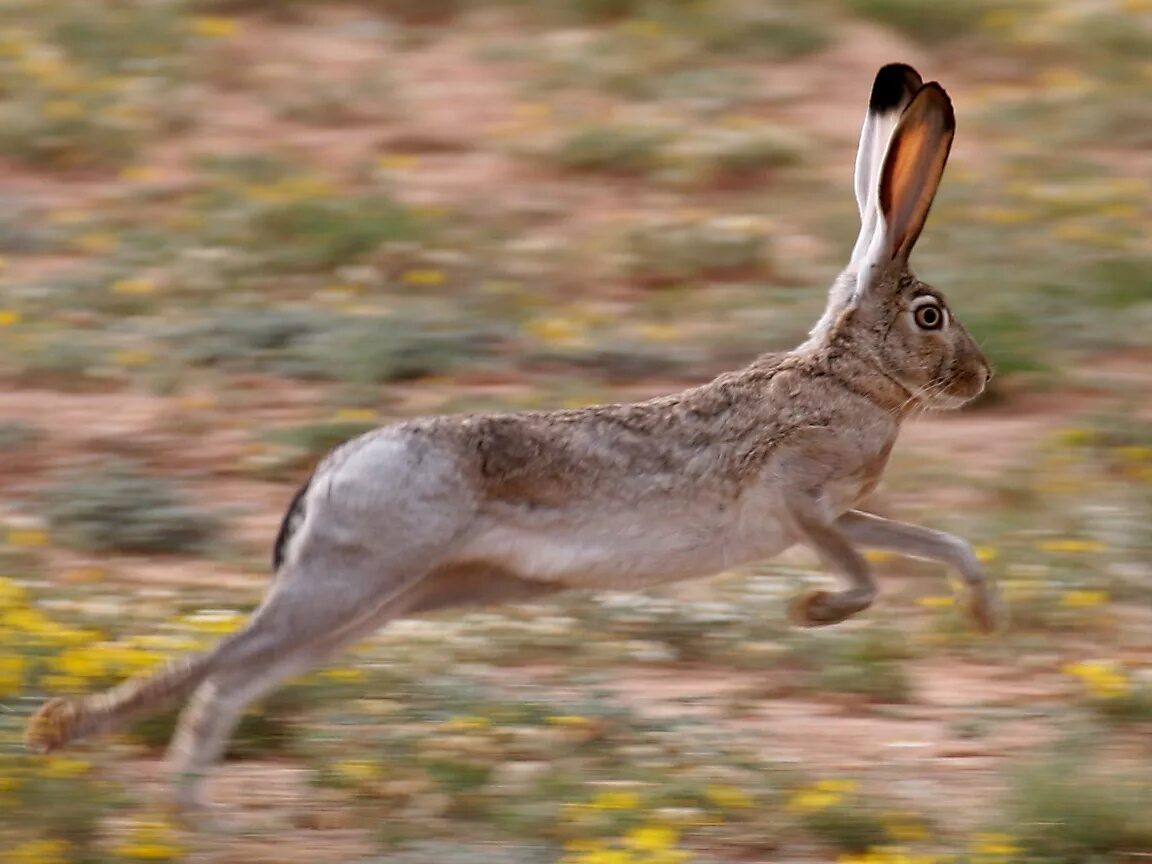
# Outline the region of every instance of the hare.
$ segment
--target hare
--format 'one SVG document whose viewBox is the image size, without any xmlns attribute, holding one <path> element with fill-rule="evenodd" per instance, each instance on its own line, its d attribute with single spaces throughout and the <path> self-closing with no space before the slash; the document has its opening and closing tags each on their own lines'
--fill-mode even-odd
<svg viewBox="0 0 1152 864">
<path fill-rule="evenodd" d="M 169 749 L 180 805 L 195 806 L 203 777 L 220 755 L 243 709 L 289 676 L 299 674 L 394 618 L 450 607 L 534 599 L 566 588 L 630 589 L 704 576 L 805 543 L 844 581 L 841 590 L 811 592 L 795 601 L 790 615 L 801 626 L 833 625 L 871 606 L 878 584 L 858 547 L 883 549 L 945 563 L 965 580 L 975 620 L 986 630 L 994 627 L 997 599 L 969 544 L 956 536 L 878 517 L 853 509 L 878 484 L 903 419 L 918 410 L 958 407 L 981 393 L 991 373 L 981 351 L 936 290 L 912 276 L 907 262 L 933 202 L 954 134 L 954 114 L 946 92 L 901 63 L 883 67 L 875 78 L 856 161 L 854 189 L 862 225 L 850 262 L 831 288 L 828 307 L 807 340 L 791 352 L 765 355 L 704 385 L 645 402 L 549 412 L 428 417 L 386 426 L 343 444 L 326 457 L 290 505 L 274 546 L 275 583 L 246 626 L 209 651 L 174 661 L 155 674 L 79 700 L 51 699 L 28 724 L 27 746 L 48 753 L 77 738 L 113 730 L 192 693 Z"/>
</svg>

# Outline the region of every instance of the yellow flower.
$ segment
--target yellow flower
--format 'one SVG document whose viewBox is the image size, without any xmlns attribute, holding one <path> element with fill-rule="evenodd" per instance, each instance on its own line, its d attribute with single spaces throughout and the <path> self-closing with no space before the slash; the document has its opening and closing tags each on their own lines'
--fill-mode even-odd
<svg viewBox="0 0 1152 864">
<path fill-rule="evenodd" d="M 1091 85 L 1090 80 L 1077 70 L 1067 67 L 1055 67 L 1043 71 L 1040 76 L 1040 83 L 1047 89 L 1053 89 L 1079 92 L 1089 89 Z"/>
<path fill-rule="evenodd" d="M 72 119 L 83 115 L 84 111 L 83 105 L 75 100 L 61 99 L 47 100 L 42 107 L 42 111 L 45 117 L 52 119 Z"/>
<path fill-rule="evenodd" d="M 176 860 L 183 856 L 184 849 L 178 842 L 175 832 L 169 822 L 158 820 L 140 820 L 131 827 L 124 841 L 114 847 L 112 852 L 124 858 L 139 860 L 157 860 L 161 861 Z"/>
<path fill-rule="evenodd" d="M 362 760 L 347 760 L 335 764 L 333 768 L 340 777 L 349 782 L 360 784 L 375 782 L 383 777 L 383 770 L 378 763 Z"/>
<path fill-rule="evenodd" d="M 625 22 L 624 29 L 628 32 L 640 37 L 647 38 L 659 38 L 667 33 L 667 27 L 660 20 L 646 19 L 632 19 Z"/>
<path fill-rule="evenodd" d="M 10 529 L 7 533 L 7 540 L 10 545 L 26 547 L 41 547 L 48 544 L 49 536 L 46 530 L 28 528 L 26 529 Z"/>
<path fill-rule="evenodd" d="M 125 182 L 132 183 L 147 183 L 156 180 L 159 175 L 157 168 L 146 166 L 128 166 L 120 171 L 120 179 Z"/>
<path fill-rule="evenodd" d="M 74 584 L 90 583 L 103 581 L 107 576 L 106 572 L 103 568 L 92 566 L 87 567 L 78 567 L 70 568 L 62 572 L 61 577 L 62 581 Z"/>
<path fill-rule="evenodd" d="M 134 279 L 121 279 L 116 281 L 111 284 L 110 289 L 113 293 L 124 295 L 138 295 L 151 294 L 156 291 L 156 285 L 154 281 L 142 278 L 136 278 Z"/>
<path fill-rule="evenodd" d="M 356 667 L 340 667 L 323 670 L 321 676 L 331 680 L 344 681 L 356 681 L 361 680 L 365 677 L 363 670 Z"/>
<path fill-rule="evenodd" d="M 1118 447 L 1114 451 L 1119 457 L 1125 461 L 1136 463 L 1148 462 L 1152 462 L 1152 447 L 1131 445 Z"/>
<path fill-rule="evenodd" d="M 1069 446 L 1084 446 L 1094 444 L 1099 438 L 1099 433 L 1094 429 L 1086 427 L 1071 427 L 1061 431 L 1054 437 L 1057 443 Z"/>
<path fill-rule="evenodd" d="M 552 725 L 567 727 L 585 727 L 591 724 L 591 719 L 580 715 L 552 715 L 546 718 L 548 723 Z"/>
<path fill-rule="evenodd" d="M 927 596 L 920 598 L 916 601 L 918 605 L 928 608 L 945 608 L 955 606 L 955 598 L 951 596 Z"/>
<path fill-rule="evenodd" d="M 40 771 L 41 776 L 52 778 L 72 778 L 84 775 L 91 770 L 91 763 L 84 760 L 62 756 L 52 756 Z"/>
<path fill-rule="evenodd" d="M 1098 541 L 1072 538 L 1041 541 L 1037 543 L 1037 548 L 1043 551 L 1057 553 L 1080 554 L 1103 551 L 1106 547 Z"/>
<path fill-rule="evenodd" d="M 974 547 L 974 553 L 978 561 L 986 564 L 996 560 L 998 557 L 998 552 L 994 547 L 985 545 L 979 545 Z"/>
<path fill-rule="evenodd" d="M 995 224 L 1018 224 L 1027 222 L 1033 217 L 1030 212 L 1020 209 L 1002 208 L 988 208 L 983 211 L 983 215 L 986 221 Z"/>
<path fill-rule="evenodd" d="M 972 846 L 974 851 L 983 856 L 1010 857 L 1016 855 L 1022 851 L 1021 847 L 1015 843 L 1010 835 L 1002 833 L 982 833 L 974 836 Z"/>
<path fill-rule="evenodd" d="M 553 109 L 550 104 L 543 102 L 523 102 L 513 106 L 513 115 L 520 119 L 543 119 L 549 117 L 553 113 Z"/>
<path fill-rule="evenodd" d="M 724 809 L 737 809 L 753 807 L 754 802 L 751 796 L 746 792 L 738 787 L 730 785 L 712 784 L 705 787 L 705 795 L 711 802 Z"/>
<path fill-rule="evenodd" d="M 788 810 L 794 812 L 812 812 L 824 810 L 842 803 L 845 795 L 855 790 L 857 786 L 856 781 L 845 779 L 831 779 L 819 781 L 793 794 L 787 805 Z"/>
<path fill-rule="evenodd" d="M 1129 692 L 1130 684 L 1125 674 L 1113 663 L 1106 661 L 1083 661 L 1066 665 L 1063 670 L 1067 674 L 1079 678 L 1094 698 L 1107 699 L 1122 696 Z"/>
<path fill-rule="evenodd" d="M 444 728 L 449 731 L 462 732 L 482 731 L 491 727 L 491 722 L 488 718 L 480 716 L 461 716 L 451 718 L 444 722 Z"/>
<path fill-rule="evenodd" d="M 1067 608 L 1091 608 L 1107 604 L 1109 600 L 1108 592 L 1100 591 L 1074 590 L 1065 592 L 1061 598 L 1060 605 Z"/>
<path fill-rule="evenodd" d="M 558 317 L 553 317 L 538 319 L 527 324 L 525 329 L 533 336 L 542 342 L 559 346 L 574 347 L 584 343 L 584 330 L 579 324 L 569 318 Z"/>
<path fill-rule="evenodd" d="M 0 327 L 5 327 L 14 325 L 20 323 L 21 319 L 20 313 L 14 310 L 8 309 L 0 309 Z"/>
<path fill-rule="evenodd" d="M 64 841 L 39 839 L 24 842 L 8 850 L 6 861 L 10 864 L 67 864 L 70 860 L 70 844 Z"/>
<path fill-rule="evenodd" d="M 902 842 L 917 842 L 929 839 L 929 832 L 923 823 L 916 821 L 914 817 L 910 818 L 905 816 L 895 815 L 885 820 L 884 826 L 886 832 L 892 839 Z"/>
<path fill-rule="evenodd" d="M 213 39 L 232 39 L 239 33 L 239 24 L 235 19 L 219 16 L 199 16 L 192 19 L 191 28 L 196 35 Z"/>
<path fill-rule="evenodd" d="M 443 284 L 446 280 L 446 276 L 442 271 L 434 269 L 415 269 L 405 272 L 401 277 L 404 282 L 411 285 L 416 285 L 435 286 Z"/>
<path fill-rule="evenodd" d="M 625 844 L 634 849 L 652 852 L 656 852 L 674 847 L 678 840 L 678 831 L 672 827 L 656 825 L 650 825 L 637 827 L 627 834 L 624 840 Z"/>
<path fill-rule="evenodd" d="M 1006 9 L 994 9 L 985 14 L 981 19 L 981 23 L 984 28 L 990 31 L 999 32 L 1004 32 L 1013 29 L 1017 21 L 1017 14 L 1013 11 Z"/>
<path fill-rule="evenodd" d="M 23 689 L 27 663 L 22 655 L 14 653 L 0 655 L 0 697 L 17 694 Z"/>
<path fill-rule="evenodd" d="M 400 154 L 386 154 L 377 158 L 376 163 L 381 170 L 390 171 L 402 171 L 414 169 L 418 164 L 418 158 L 412 155 Z"/>
<path fill-rule="evenodd" d="M 113 362 L 121 366 L 134 367 L 143 366 L 147 365 L 153 361 L 153 356 L 150 352 L 140 349 L 123 349 L 113 353 L 112 358 Z"/>
<path fill-rule="evenodd" d="M 370 409 L 341 409 L 335 414 L 333 419 L 337 422 L 374 422 L 376 419 L 376 412 Z"/>
<path fill-rule="evenodd" d="M 28 593 L 26 589 L 6 577 L 0 577 L 0 608 L 9 607 L 16 607 L 26 604 L 28 600 Z"/>
<path fill-rule="evenodd" d="M 639 798 L 634 792 L 618 790 L 608 790 L 599 793 L 590 801 L 588 806 L 594 809 L 613 810 L 635 810 L 639 804 Z"/>
<path fill-rule="evenodd" d="M 48 216 L 48 221 L 57 224 L 73 224 L 82 221 L 86 218 L 86 214 L 82 211 L 73 209 L 53 210 Z"/>
<path fill-rule="evenodd" d="M 665 342 L 672 341 L 678 338 L 680 331 L 676 325 L 670 324 L 665 324 L 647 323 L 639 326 L 638 330 L 641 337 L 647 341 L 658 342 Z"/>
<path fill-rule="evenodd" d="M 73 239 L 74 245 L 83 252 L 91 254 L 100 254 L 112 250 L 117 244 L 117 239 L 115 235 L 107 232 L 86 232 Z"/>
<path fill-rule="evenodd" d="M 29 608 L 13 608 L 6 611 L 0 616 L 0 624 L 25 633 L 42 635 L 50 634 L 63 629 L 37 609 L 28 607 Z"/>
</svg>

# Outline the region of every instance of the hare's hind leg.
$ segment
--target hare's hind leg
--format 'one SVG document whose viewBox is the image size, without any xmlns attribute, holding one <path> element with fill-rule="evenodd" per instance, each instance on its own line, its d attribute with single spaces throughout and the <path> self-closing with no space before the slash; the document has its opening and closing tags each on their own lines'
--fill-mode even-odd
<svg viewBox="0 0 1152 864">
<path fill-rule="evenodd" d="M 237 634 L 234 650 L 218 662 L 212 675 L 200 686 L 181 716 L 167 756 L 177 782 L 177 804 L 184 808 L 198 806 L 201 782 L 221 755 L 245 708 L 267 694 L 286 678 L 307 671 L 409 609 L 419 599 L 421 582 L 435 558 L 432 550 L 424 548 L 385 562 L 368 553 L 358 561 L 344 551 L 337 571 L 316 565 L 325 559 L 307 548 L 279 573 L 277 583 L 244 630 Z"/>
<path fill-rule="evenodd" d="M 977 624 L 986 632 L 993 632 L 1002 616 L 995 583 L 989 579 L 980 564 L 971 545 L 960 537 L 944 532 L 887 519 L 859 511 L 849 511 L 838 519 L 837 524 L 847 536 L 864 547 L 886 550 L 942 563 L 955 569 L 961 576 L 970 592 L 969 609 Z"/>
</svg>

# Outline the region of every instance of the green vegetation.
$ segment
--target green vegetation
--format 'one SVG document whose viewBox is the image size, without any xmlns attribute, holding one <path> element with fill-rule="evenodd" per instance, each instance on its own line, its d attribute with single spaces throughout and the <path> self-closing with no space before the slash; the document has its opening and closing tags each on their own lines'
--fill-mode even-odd
<svg viewBox="0 0 1152 864">
<path fill-rule="evenodd" d="M 221 521 L 218 516 L 188 503 L 179 489 L 168 479 L 148 474 L 138 464 L 125 460 L 114 460 L 99 466 L 78 469 L 63 476 L 48 492 L 47 514 L 53 533 L 61 543 L 83 550 L 145 553 L 204 552 L 219 533 Z"/>
<path fill-rule="evenodd" d="M 1139 853 L 1152 847 L 1152 829 L 1147 820 L 1148 807 L 1152 804 L 1152 787 L 1145 776 L 1110 773 L 1106 776 L 1082 755 L 1058 754 L 1021 771 L 1016 779 L 1010 813 L 1023 850 L 1041 859 L 1080 864 L 1101 860 L 1122 860 L 1125 853 Z"/>
</svg>

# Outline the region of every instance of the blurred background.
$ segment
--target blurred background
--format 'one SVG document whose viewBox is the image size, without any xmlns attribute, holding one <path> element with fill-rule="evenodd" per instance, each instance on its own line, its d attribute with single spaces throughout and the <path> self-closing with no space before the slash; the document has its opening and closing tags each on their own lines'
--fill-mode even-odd
<svg viewBox="0 0 1152 864">
<path fill-rule="evenodd" d="M 1152 207 L 1152 2 L 1141 0 L 382 0 L 4 0 L 0 18 L 0 860 L 17 864 L 140 861 L 572 864 L 942 864 L 1134 864 L 1152 855 Z M 999 639 L 973 635 L 941 567 L 875 555 L 885 594 L 861 619 L 819 632 L 790 629 L 782 613 L 790 596 L 827 578 L 805 553 L 646 595 L 610 593 L 398 623 L 331 667 L 288 685 L 247 718 L 210 795 L 227 806 L 228 831 L 189 832 L 158 810 L 170 716 L 47 759 L 22 754 L 21 725 L 45 694 L 89 693 L 237 627 L 268 585 L 269 545 L 295 487 L 327 448 L 372 426 L 419 413 L 559 407 L 642 398 L 689 385 L 803 339 L 856 236 L 852 159 L 872 76 L 886 62 L 907 61 L 951 92 L 959 122 L 953 157 L 914 263 L 984 344 L 998 372 L 988 395 L 964 411 L 909 423 L 873 510 L 964 534 L 1006 591 L 1013 624 Z"/>
</svg>

